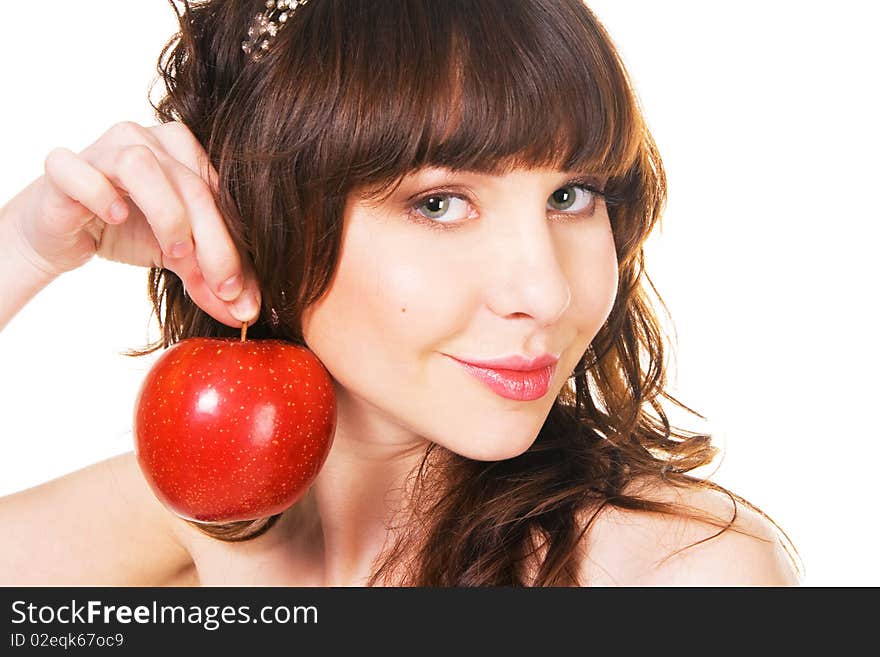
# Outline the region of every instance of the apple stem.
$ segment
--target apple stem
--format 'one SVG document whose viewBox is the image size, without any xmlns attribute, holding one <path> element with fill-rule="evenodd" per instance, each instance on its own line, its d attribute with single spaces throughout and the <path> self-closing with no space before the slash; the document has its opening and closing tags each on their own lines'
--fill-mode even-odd
<svg viewBox="0 0 880 657">
<path fill-rule="evenodd" d="M 247 322 L 242 322 L 241 331 L 241 342 L 246 342 L 247 325 L 248 327 Z"/>
</svg>

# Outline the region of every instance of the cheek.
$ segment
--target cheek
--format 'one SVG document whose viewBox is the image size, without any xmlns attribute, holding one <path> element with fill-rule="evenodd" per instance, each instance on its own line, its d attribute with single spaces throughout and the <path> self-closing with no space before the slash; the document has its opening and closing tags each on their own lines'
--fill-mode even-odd
<svg viewBox="0 0 880 657">
<path fill-rule="evenodd" d="M 486 263 L 450 243 L 440 247 L 436 238 L 405 229 L 401 231 L 366 229 L 367 222 L 354 222 L 344 238 L 339 267 L 328 290 L 303 316 L 303 329 L 306 342 L 343 389 L 390 413 L 396 421 L 422 436 L 467 457 L 482 460 L 496 460 L 518 455 L 532 443 L 549 409 L 499 402 L 438 353 L 456 335 L 467 334 L 485 299 Z M 567 247 L 557 252 L 571 291 L 571 304 L 553 335 L 571 340 L 565 346 L 573 359 L 587 347 L 613 307 L 618 277 L 615 250 L 610 226 L 589 233 L 581 232 L 559 242 Z M 498 324 L 481 326 L 470 332 L 470 340 L 478 340 Z"/>
<path fill-rule="evenodd" d="M 591 234 L 589 239 L 582 241 L 569 251 L 566 268 L 571 287 L 571 307 L 569 311 L 573 321 L 577 323 L 578 330 L 591 341 L 610 314 L 616 298 L 619 279 L 619 271 L 613 235 L 610 224 L 606 223 L 598 233 Z"/>
<path fill-rule="evenodd" d="M 413 248 L 412 244 L 397 244 L 386 235 L 382 237 L 354 224 L 346 234 L 337 272 L 324 296 L 309 308 L 303 316 L 303 331 L 307 345 L 322 361 L 334 377 L 342 383 L 360 388 L 368 381 L 374 387 L 401 378 L 413 379 L 412 367 L 418 362 L 421 352 L 428 353 L 445 332 L 443 321 L 449 318 L 452 306 L 461 304 L 462 288 L 449 278 L 448 266 L 439 255 Z"/>
</svg>

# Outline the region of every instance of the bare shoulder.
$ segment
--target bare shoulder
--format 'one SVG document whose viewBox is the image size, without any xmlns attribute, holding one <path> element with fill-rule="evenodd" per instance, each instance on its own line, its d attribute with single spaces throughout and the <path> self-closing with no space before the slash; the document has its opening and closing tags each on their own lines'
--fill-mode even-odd
<svg viewBox="0 0 880 657">
<path fill-rule="evenodd" d="M 105 465 L 114 472 L 119 493 L 131 501 L 127 508 L 131 510 L 137 510 L 138 515 L 134 519 L 147 530 L 152 532 L 156 542 L 160 541 L 174 551 L 176 567 L 171 570 L 171 574 L 151 583 L 151 585 L 167 586 L 188 580 L 193 569 L 192 559 L 190 554 L 188 536 L 183 521 L 164 507 L 150 488 L 142 473 L 134 451 L 130 451 L 104 461 Z"/>
<path fill-rule="evenodd" d="M 585 557 L 580 575 L 582 583 L 597 585 L 648 586 L 796 586 L 801 582 L 778 529 L 764 515 L 723 492 L 709 488 L 680 488 L 666 483 L 643 483 L 632 486 L 628 491 L 648 500 L 685 506 L 699 518 L 638 511 L 622 510 L 606 506 L 597 516 L 585 541 Z"/>
<path fill-rule="evenodd" d="M 32 487 L 0 498 L 0 525 L 10 528 L 15 540 L 0 542 L 0 580 L 7 584 L 34 586 L 81 585 L 142 586 L 159 585 L 186 570 L 191 563 L 189 554 L 171 530 L 170 515 L 155 497 L 140 472 L 133 453 L 129 452 L 98 462 Z"/>
</svg>

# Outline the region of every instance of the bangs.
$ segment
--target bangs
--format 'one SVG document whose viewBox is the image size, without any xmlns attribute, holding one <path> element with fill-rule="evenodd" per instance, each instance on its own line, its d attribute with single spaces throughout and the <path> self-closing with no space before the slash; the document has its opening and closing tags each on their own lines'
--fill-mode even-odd
<svg viewBox="0 0 880 657">
<path fill-rule="evenodd" d="M 325 143 L 341 149 L 332 159 L 345 166 L 351 182 L 379 194 L 411 172 L 429 166 L 497 175 L 518 168 L 547 168 L 611 178 L 625 174 L 637 156 L 642 135 L 641 122 L 624 68 L 602 26 L 580 0 L 545 1 L 489 0 L 406 1 L 348 0 L 341 3 L 314 3 L 312 7 L 337 14 L 314 19 L 341 21 L 336 43 L 319 44 L 333 55 L 327 69 L 336 71 L 339 99 Z M 370 59 L 370 53 L 382 53 L 381 59 Z"/>
</svg>

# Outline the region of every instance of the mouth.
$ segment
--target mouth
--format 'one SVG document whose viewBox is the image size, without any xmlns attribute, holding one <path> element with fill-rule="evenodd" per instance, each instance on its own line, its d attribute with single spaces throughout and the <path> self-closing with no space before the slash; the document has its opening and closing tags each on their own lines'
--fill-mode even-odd
<svg viewBox="0 0 880 657">
<path fill-rule="evenodd" d="M 496 366 L 488 367 L 450 357 L 460 365 L 470 374 L 482 382 L 491 390 L 500 396 L 509 399 L 520 401 L 533 401 L 544 397 L 547 393 L 555 372 L 557 362 L 554 357 L 550 363 L 531 369 L 512 369 Z"/>
</svg>

